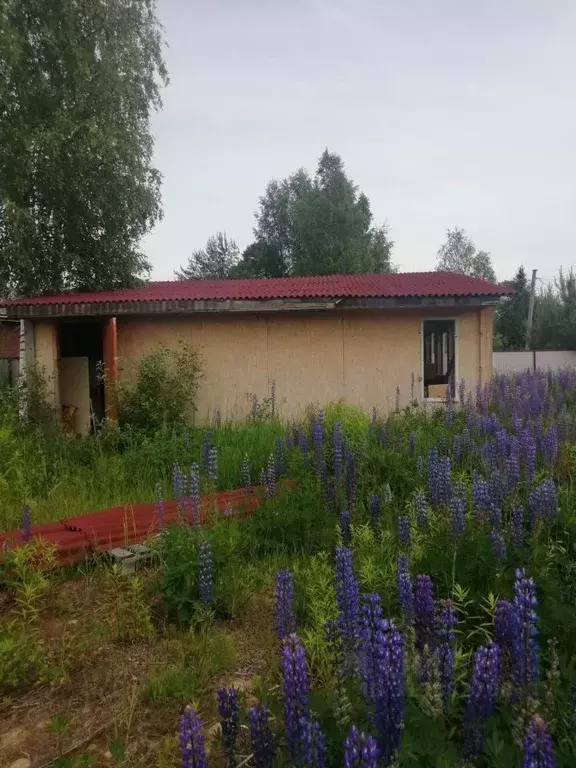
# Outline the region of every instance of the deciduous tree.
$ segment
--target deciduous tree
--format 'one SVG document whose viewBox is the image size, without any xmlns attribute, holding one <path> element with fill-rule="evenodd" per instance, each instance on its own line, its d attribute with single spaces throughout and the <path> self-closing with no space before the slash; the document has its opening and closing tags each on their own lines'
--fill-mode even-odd
<svg viewBox="0 0 576 768">
<path fill-rule="evenodd" d="M 456 227 L 452 230 L 448 229 L 446 241 L 439 249 L 437 253 L 437 271 L 457 272 L 467 275 L 484 279 L 495 282 L 496 278 L 489 253 L 485 251 L 478 251 L 464 229 Z"/>
<path fill-rule="evenodd" d="M 231 278 L 233 269 L 239 263 L 239 250 L 234 240 L 228 238 L 224 232 L 217 232 L 216 234 L 208 238 L 206 245 L 203 249 L 197 250 L 192 253 L 187 265 L 176 272 L 177 278 L 181 280 L 213 280 Z"/>
</svg>

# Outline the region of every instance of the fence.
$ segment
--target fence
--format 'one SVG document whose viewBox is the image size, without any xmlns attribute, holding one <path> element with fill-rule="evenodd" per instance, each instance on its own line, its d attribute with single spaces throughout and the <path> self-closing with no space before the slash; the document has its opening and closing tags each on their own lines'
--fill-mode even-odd
<svg viewBox="0 0 576 768">
<path fill-rule="evenodd" d="M 562 351 L 543 350 L 539 351 L 496 352 L 493 353 L 493 367 L 494 373 L 503 373 L 520 372 L 529 369 L 533 370 L 538 369 L 549 369 L 556 370 L 568 367 L 576 367 L 576 351 L 566 350 Z"/>
</svg>

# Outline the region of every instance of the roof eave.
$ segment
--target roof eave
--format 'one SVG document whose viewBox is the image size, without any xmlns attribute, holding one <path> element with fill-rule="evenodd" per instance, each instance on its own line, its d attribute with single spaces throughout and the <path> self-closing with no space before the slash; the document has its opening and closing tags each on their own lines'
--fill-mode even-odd
<svg viewBox="0 0 576 768">
<path fill-rule="evenodd" d="M 211 313 L 249 313 L 306 311 L 311 312 L 339 309 L 414 309 L 437 308 L 468 308 L 497 305 L 502 296 L 488 294 L 465 296 L 375 297 L 357 297 L 334 299 L 289 299 L 208 301 L 198 300 L 137 301 L 66 303 L 7 305 L 7 319 L 25 319 L 32 318 L 41 319 L 81 317 Z"/>
</svg>

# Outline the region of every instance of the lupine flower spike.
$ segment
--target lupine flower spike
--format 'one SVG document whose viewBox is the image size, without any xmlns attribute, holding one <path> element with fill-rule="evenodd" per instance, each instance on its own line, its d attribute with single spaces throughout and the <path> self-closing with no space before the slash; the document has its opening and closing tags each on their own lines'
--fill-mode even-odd
<svg viewBox="0 0 576 768">
<path fill-rule="evenodd" d="M 207 768 L 207 764 L 205 752 L 204 739 L 201 722 L 196 711 L 189 707 L 182 714 L 180 719 L 179 738 L 181 754 L 181 762 L 182 768 Z"/>
<path fill-rule="evenodd" d="M 377 768 L 378 750 L 376 742 L 371 736 L 367 736 L 362 733 L 353 725 L 344 744 L 344 768 Z"/>
<path fill-rule="evenodd" d="M 260 703 L 255 706 L 251 707 L 249 711 L 250 733 L 250 739 L 252 755 L 252 763 L 255 768 L 272 768 L 274 759 L 274 743 L 269 724 L 269 712 L 267 708 Z"/>
<path fill-rule="evenodd" d="M 552 741 L 545 723 L 539 715 L 535 715 L 530 722 L 524 738 L 524 750 L 522 768 L 555 768 L 556 763 Z"/>
<path fill-rule="evenodd" d="M 277 636 L 280 641 L 295 631 L 295 620 L 293 608 L 293 596 L 294 592 L 292 572 L 289 570 L 281 570 L 276 575 L 275 598 L 275 615 Z"/>
<path fill-rule="evenodd" d="M 223 751 L 226 759 L 227 767 L 232 768 L 235 766 L 234 753 L 235 746 L 239 730 L 239 708 L 237 691 L 233 687 L 228 689 L 223 688 L 219 688 L 217 692 L 218 710 L 221 720 L 222 742 Z"/>
<path fill-rule="evenodd" d="M 199 601 L 202 606 L 209 607 L 213 604 L 213 570 L 212 551 L 209 542 L 202 538 L 199 549 L 199 561 L 198 565 L 199 573 Z"/>
<path fill-rule="evenodd" d="M 284 723 L 289 752 L 292 759 L 296 764 L 301 760 L 307 739 L 306 726 L 309 722 L 308 695 L 308 676 L 306 666 L 306 659 L 304 650 L 295 634 L 291 634 L 285 638 L 282 649 L 282 663 L 284 714 Z"/>
</svg>

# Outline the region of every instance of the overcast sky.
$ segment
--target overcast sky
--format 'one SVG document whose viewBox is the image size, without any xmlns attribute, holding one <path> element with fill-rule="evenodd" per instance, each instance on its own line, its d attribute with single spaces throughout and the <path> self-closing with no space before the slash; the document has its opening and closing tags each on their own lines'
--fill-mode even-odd
<svg viewBox="0 0 576 768">
<path fill-rule="evenodd" d="M 551 279 L 561 265 L 576 264 L 576 2 L 572 0 L 158 0 L 158 12 L 168 43 L 166 58 L 172 84 L 164 91 L 164 108 L 153 120 L 157 165 L 163 174 L 164 219 L 144 241 L 157 279 L 167 279 L 215 230 L 225 230 L 242 249 L 252 241 L 253 213 L 269 179 L 284 177 L 300 166 L 313 170 L 324 147 L 341 154 L 350 176 L 369 197 L 376 223 L 387 219 L 394 242 L 393 261 L 404 271 L 432 269 L 447 227 L 464 226 L 479 248 L 490 251 L 499 279 L 509 277 L 521 263 Z"/>
</svg>

